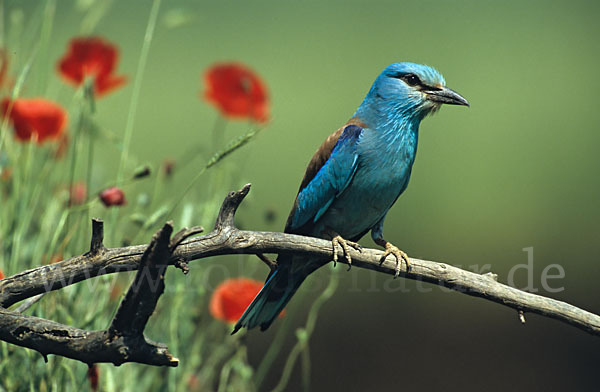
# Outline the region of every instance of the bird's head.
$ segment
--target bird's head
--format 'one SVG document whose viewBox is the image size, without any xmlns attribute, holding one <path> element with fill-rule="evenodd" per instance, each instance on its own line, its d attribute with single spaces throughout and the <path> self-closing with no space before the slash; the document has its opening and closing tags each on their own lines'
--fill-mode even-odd
<svg viewBox="0 0 600 392">
<path fill-rule="evenodd" d="M 460 105 L 469 106 L 467 100 L 456 92 L 446 87 L 444 77 L 432 67 L 413 63 L 404 62 L 388 65 L 375 81 L 363 104 L 388 112 L 387 115 L 416 117 L 420 120 L 427 115 L 436 111 L 444 104 Z"/>
</svg>

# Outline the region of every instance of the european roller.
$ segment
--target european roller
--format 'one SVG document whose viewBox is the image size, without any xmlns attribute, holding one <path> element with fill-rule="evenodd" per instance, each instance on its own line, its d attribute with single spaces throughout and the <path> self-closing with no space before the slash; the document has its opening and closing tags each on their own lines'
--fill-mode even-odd
<svg viewBox="0 0 600 392">
<path fill-rule="evenodd" d="M 376 79 L 363 101 L 349 121 L 327 138 L 312 158 L 307 168 L 285 228 L 285 232 L 328 239 L 332 241 L 334 263 L 338 260 L 337 245 L 341 245 L 346 259 L 351 264 L 349 247 L 361 250 L 356 242 L 370 230 L 373 241 L 385 249 L 382 261 L 390 254 L 396 257 L 398 275 L 403 259 L 409 269 L 409 259 L 405 253 L 384 239 L 383 227 L 386 214 L 408 185 L 417 149 L 419 124 L 427 115 L 435 112 L 444 104 L 469 106 L 468 101 L 456 92 L 446 87 L 444 78 L 439 72 L 428 66 L 404 62 L 389 65 Z M 297 255 L 279 255 L 276 269 L 271 271 L 264 286 L 236 324 L 233 333 L 243 327 L 267 329 L 283 309 L 307 276 L 331 260 Z"/>
</svg>

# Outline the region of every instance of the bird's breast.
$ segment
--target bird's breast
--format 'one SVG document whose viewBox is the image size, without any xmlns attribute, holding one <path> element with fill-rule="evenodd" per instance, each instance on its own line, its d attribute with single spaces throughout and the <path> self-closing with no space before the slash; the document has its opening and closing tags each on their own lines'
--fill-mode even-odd
<svg viewBox="0 0 600 392">
<path fill-rule="evenodd" d="M 384 216 L 400 194 L 404 191 L 408 183 L 416 152 L 416 137 L 396 145 L 386 140 L 362 140 L 359 149 L 358 167 L 351 182 L 341 195 L 335 200 L 319 222 L 320 230 L 323 226 L 332 229 L 345 238 L 353 238 L 373 227 Z"/>
</svg>

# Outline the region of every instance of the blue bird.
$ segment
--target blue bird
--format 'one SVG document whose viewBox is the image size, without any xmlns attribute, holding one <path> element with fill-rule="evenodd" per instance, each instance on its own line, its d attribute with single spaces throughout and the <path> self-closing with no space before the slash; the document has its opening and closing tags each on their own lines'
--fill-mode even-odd
<svg viewBox="0 0 600 392">
<path fill-rule="evenodd" d="M 285 232 L 328 239 L 332 241 L 334 263 L 338 260 L 337 245 L 341 245 L 348 263 L 351 264 L 349 247 L 361 250 L 356 242 L 370 230 L 374 242 L 385 249 L 383 259 L 390 254 L 396 257 L 398 275 L 402 259 L 409 266 L 409 260 L 405 253 L 383 238 L 383 225 L 387 212 L 407 187 L 416 155 L 419 123 L 428 115 L 435 112 L 444 104 L 470 106 L 465 98 L 445 86 L 445 80 L 439 72 L 428 66 L 404 62 L 389 65 L 376 79 L 367 95 L 350 120 L 326 139 L 310 161 L 285 228 Z M 276 267 L 269 275 L 264 286 L 236 324 L 233 333 L 243 327 L 267 329 L 284 308 L 305 278 L 330 260 L 296 255 L 279 255 Z"/>
</svg>

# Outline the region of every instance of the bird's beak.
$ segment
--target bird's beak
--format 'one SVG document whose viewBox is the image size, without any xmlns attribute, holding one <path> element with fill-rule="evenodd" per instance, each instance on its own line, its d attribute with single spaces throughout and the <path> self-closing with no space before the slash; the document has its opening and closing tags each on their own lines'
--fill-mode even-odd
<svg viewBox="0 0 600 392">
<path fill-rule="evenodd" d="M 457 105 L 470 106 L 467 100 L 459 94 L 451 89 L 443 87 L 438 90 L 430 90 L 425 92 L 428 100 L 445 104 Z"/>
</svg>

